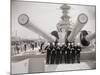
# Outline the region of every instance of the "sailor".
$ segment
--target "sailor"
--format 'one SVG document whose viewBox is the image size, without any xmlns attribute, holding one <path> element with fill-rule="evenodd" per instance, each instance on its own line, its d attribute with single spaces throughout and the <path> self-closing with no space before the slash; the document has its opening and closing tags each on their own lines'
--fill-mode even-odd
<svg viewBox="0 0 100 75">
<path fill-rule="evenodd" d="M 71 48 L 72 52 L 72 59 L 71 57 L 72 61 L 72 64 L 75 63 L 75 58 L 76 52 L 74 46 Z"/>
<path fill-rule="evenodd" d="M 17 54 L 19 54 L 19 48 L 17 44 L 16 46 Z"/>
<path fill-rule="evenodd" d="M 70 46 L 70 42 L 68 42 L 67 51 L 67 63 L 69 64 L 70 63 L 71 53 Z"/>
<path fill-rule="evenodd" d="M 50 64 L 50 55 L 51 51 L 50 47 L 50 43 L 48 43 L 46 48 L 47 52 L 46 60 L 46 64 Z"/>
<path fill-rule="evenodd" d="M 64 54 L 65 59 L 65 63 L 67 63 L 67 49 L 68 45 L 65 45 L 65 56 Z"/>
<path fill-rule="evenodd" d="M 56 58 L 56 64 L 60 64 L 60 54 L 61 56 L 60 51 L 60 43 L 57 43 L 56 50 L 57 51 Z"/>
<path fill-rule="evenodd" d="M 54 42 L 53 41 L 53 46 L 50 48 L 52 49 L 51 52 L 51 64 L 55 64 L 56 58 L 56 51 Z"/>
<path fill-rule="evenodd" d="M 31 43 L 31 47 L 33 51 L 34 49 L 34 43 Z"/>
<path fill-rule="evenodd" d="M 38 51 L 42 52 L 43 47 L 44 43 L 43 41 L 40 46 L 40 50 Z M 45 50 L 46 50 L 46 49 L 45 48 Z"/>
<path fill-rule="evenodd" d="M 60 56 L 59 61 L 60 59 L 60 64 L 62 64 L 63 58 L 62 60 L 63 56 L 62 52 L 63 48 L 62 44 L 60 44 Z"/>
<path fill-rule="evenodd" d="M 61 48 L 62 52 L 62 63 L 65 63 L 65 57 L 66 59 L 65 55 L 65 51 L 67 51 L 65 49 L 66 47 L 64 43 L 62 45 L 62 50 Z"/>
<path fill-rule="evenodd" d="M 26 53 L 26 44 L 24 44 L 24 50 Z"/>
<path fill-rule="evenodd" d="M 81 46 L 78 44 L 76 48 L 76 55 L 77 63 L 80 63 L 80 58 Z"/>
</svg>

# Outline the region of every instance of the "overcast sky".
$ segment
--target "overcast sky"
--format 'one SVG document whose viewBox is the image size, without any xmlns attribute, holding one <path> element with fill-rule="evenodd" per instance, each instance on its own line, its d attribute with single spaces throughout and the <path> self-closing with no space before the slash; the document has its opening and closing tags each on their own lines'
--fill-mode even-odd
<svg viewBox="0 0 100 75">
<path fill-rule="evenodd" d="M 39 28 L 47 33 L 49 33 L 53 31 L 54 30 L 58 30 L 56 29 L 56 25 L 60 20 L 61 15 L 62 17 L 62 12 L 61 14 L 62 10 L 61 11 L 60 6 L 63 4 L 59 4 L 43 3 L 29 2 L 17 1 L 13 1 L 12 4 L 12 36 L 15 36 L 16 35 L 15 33 L 17 32 L 17 36 L 21 37 L 22 38 L 35 39 L 39 37 L 39 35 L 31 31 L 26 28 L 22 27 L 18 22 L 18 16 L 21 14 L 26 13 L 29 17 L 31 22 Z M 92 32 L 95 32 L 95 8 L 94 6 L 90 6 L 76 5 L 68 5 L 72 8 L 69 11 L 69 16 L 71 17 L 70 19 L 74 24 L 76 21 L 77 17 L 80 13 L 84 13 L 87 14 L 88 18 L 89 19 L 87 24 L 85 25 L 83 29 L 85 29 Z"/>
</svg>

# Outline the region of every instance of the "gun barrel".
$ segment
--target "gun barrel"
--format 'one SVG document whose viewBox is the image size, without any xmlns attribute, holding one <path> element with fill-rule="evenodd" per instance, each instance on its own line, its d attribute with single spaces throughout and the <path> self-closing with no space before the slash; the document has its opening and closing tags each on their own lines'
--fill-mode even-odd
<svg viewBox="0 0 100 75">
<path fill-rule="evenodd" d="M 74 25 L 76 25 L 73 29 L 71 33 L 68 38 L 68 42 L 69 41 L 71 42 L 74 41 L 74 39 L 79 32 L 85 25 L 87 23 L 88 19 L 87 15 L 83 13 L 82 13 L 78 16 L 76 24 Z"/>
<path fill-rule="evenodd" d="M 48 41 L 51 42 L 55 41 L 55 39 L 52 35 L 48 34 L 42 30 L 41 30 L 37 27 L 31 22 L 30 23 L 29 17 L 25 14 L 21 14 L 18 18 L 18 20 L 19 24 L 34 32 L 38 34 L 44 38 Z"/>
</svg>

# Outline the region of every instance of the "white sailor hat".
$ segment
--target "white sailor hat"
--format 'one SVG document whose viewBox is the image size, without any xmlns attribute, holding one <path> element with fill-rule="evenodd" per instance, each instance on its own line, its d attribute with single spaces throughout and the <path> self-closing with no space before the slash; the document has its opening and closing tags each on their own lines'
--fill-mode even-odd
<svg viewBox="0 0 100 75">
<path fill-rule="evenodd" d="M 49 41 L 47 44 L 48 45 L 50 45 Z"/>
<path fill-rule="evenodd" d="M 60 45 L 60 43 L 57 43 L 57 45 Z"/>
<path fill-rule="evenodd" d="M 80 46 L 80 43 L 77 43 L 78 46 Z"/>
</svg>

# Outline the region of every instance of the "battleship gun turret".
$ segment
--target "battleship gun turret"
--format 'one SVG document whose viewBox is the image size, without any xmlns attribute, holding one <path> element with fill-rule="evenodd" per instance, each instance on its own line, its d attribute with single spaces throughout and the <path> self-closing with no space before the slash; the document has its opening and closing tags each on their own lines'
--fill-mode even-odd
<svg viewBox="0 0 100 75">
<path fill-rule="evenodd" d="M 18 19 L 18 23 L 22 26 L 38 34 L 48 41 L 48 42 L 52 42 L 55 41 L 55 37 L 54 37 L 51 35 L 45 32 L 34 25 L 30 20 L 29 16 L 25 14 L 20 14 L 22 15 L 19 15 Z"/>
<path fill-rule="evenodd" d="M 75 38 L 80 31 L 85 25 L 87 23 L 88 19 L 87 15 L 83 13 L 82 13 L 78 16 L 77 21 L 75 25 L 75 26 L 69 36 L 68 39 L 69 42 L 73 42 Z"/>
</svg>

